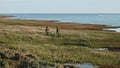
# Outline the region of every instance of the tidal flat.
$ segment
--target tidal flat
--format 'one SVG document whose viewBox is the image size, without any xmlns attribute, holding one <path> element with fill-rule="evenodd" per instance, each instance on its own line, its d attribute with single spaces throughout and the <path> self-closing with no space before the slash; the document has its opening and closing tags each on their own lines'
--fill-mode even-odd
<svg viewBox="0 0 120 68">
<path fill-rule="evenodd" d="M 85 63 L 91 64 L 97 68 L 119 68 L 120 66 L 120 32 L 108 31 L 102 29 L 113 28 L 113 26 L 102 25 L 94 24 L 81 24 L 65 22 L 54 21 L 44 20 L 29 20 L 9 19 L 2 19 L 7 17 L 1 16 L 0 23 L 0 67 L 3 68 L 65 68 L 66 65 L 64 64 L 68 64 L 67 67 L 80 68 L 73 65 L 76 64 L 79 66 L 82 64 L 87 64 Z M 56 29 L 57 25 L 60 29 L 60 33 L 58 36 L 56 33 Z M 45 30 L 46 26 L 48 26 L 49 30 L 49 34 L 47 36 Z M 109 48 L 104 50 L 98 48 Z"/>
</svg>

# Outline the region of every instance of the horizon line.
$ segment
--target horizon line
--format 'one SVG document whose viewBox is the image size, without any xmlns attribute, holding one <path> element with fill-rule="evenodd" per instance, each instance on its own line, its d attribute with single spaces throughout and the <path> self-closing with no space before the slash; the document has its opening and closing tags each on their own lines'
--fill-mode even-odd
<svg viewBox="0 0 120 68">
<path fill-rule="evenodd" d="M 82 13 L 87 13 L 85 14 L 89 13 L 87 14 L 92 13 L 109 13 L 107 14 L 112 13 L 116 13 L 116 14 L 120 13 L 120 12 L 0 12 L 0 14 L 4 13 L 2 14 L 13 13 L 29 13 L 27 14 L 32 13 L 45 13 L 50 14 L 54 13 L 53 14 L 59 13 L 60 14 L 62 13 L 65 14 L 63 13 L 68 14 L 70 13 L 71 15 L 71 13 L 75 14 Z"/>
</svg>

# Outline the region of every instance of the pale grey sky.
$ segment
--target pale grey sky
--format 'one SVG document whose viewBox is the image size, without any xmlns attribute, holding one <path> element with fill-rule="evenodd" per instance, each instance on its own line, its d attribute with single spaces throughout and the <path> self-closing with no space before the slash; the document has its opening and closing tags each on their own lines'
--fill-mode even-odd
<svg viewBox="0 0 120 68">
<path fill-rule="evenodd" d="M 0 13 L 36 13 L 34 12 L 41 13 L 89 13 L 93 12 L 94 14 L 94 12 L 99 13 L 108 13 L 106 12 L 113 13 L 120 13 L 120 0 L 0 0 Z"/>
</svg>

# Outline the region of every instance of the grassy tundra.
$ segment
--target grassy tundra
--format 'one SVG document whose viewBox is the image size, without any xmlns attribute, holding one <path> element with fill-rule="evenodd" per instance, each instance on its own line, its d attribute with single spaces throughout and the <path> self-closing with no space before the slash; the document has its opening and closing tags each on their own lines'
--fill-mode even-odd
<svg viewBox="0 0 120 68">
<path fill-rule="evenodd" d="M 99 65 L 100 68 L 110 68 L 108 67 L 114 68 L 118 68 L 120 65 L 120 52 L 116 52 L 107 50 L 103 50 L 105 51 L 94 49 L 97 48 L 105 47 L 114 48 L 120 48 L 120 33 L 118 32 L 103 31 L 103 28 L 109 28 L 113 26 L 100 25 L 90 24 L 80 24 L 60 23 L 57 21 L 51 21 L 27 20 L 12 20 L 0 19 L 0 67 L 5 68 L 45 68 L 56 67 L 60 68 L 61 65 L 65 63 L 91 63 L 95 65 Z M 60 34 L 58 37 L 55 32 L 56 26 L 59 26 L 60 28 Z M 45 31 L 45 27 L 48 26 L 49 26 L 49 34 L 50 35 L 46 36 Z M 82 46 L 86 46 L 87 47 L 82 47 Z M 4 18 L 6 17 L 2 17 L 0 18 Z"/>
</svg>

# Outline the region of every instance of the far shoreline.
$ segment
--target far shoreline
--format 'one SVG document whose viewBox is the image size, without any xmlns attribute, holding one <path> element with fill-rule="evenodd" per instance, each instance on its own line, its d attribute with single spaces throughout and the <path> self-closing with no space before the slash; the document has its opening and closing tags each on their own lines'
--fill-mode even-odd
<svg viewBox="0 0 120 68">
<path fill-rule="evenodd" d="M 0 19 L 4 19 L 8 18 L 8 19 L 12 17 L 16 17 L 15 16 L 11 16 L 3 15 L 5 16 L 1 15 L 0 14 Z"/>
<path fill-rule="evenodd" d="M 90 25 L 103 26 L 103 28 L 104 26 L 103 31 L 108 31 L 112 32 L 110 31 L 114 32 L 118 32 L 118 31 L 114 29 L 120 29 L 120 26 L 114 26 L 110 25 L 98 24 L 90 24 L 88 23 L 89 24 L 85 23 L 71 22 L 64 22 L 57 20 L 36 20 L 22 19 L 9 19 L 16 16 L 10 16 L 4 15 L 0 15 L 0 19 L 11 20 L 16 20 L 20 21 L 18 20 L 23 21 L 45 21 L 59 24 L 71 24 L 75 25 L 73 24 L 77 25 L 76 24 L 80 25 L 81 24 L 86 25 Z"/>
</svg>

